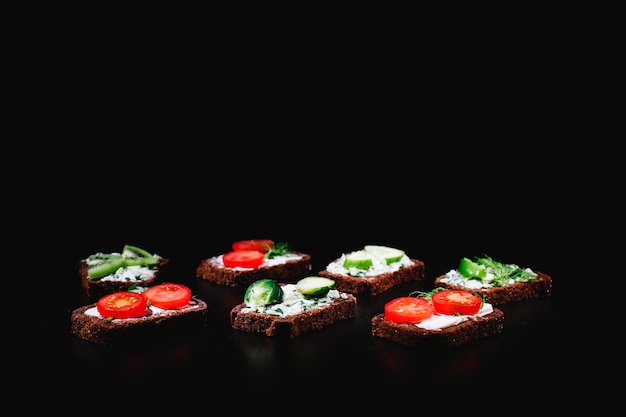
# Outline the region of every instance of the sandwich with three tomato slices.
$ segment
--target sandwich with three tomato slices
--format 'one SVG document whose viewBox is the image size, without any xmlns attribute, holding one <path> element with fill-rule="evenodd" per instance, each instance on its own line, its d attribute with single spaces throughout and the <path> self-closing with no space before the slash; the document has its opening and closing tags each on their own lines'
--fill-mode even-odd
<svg viewBox="0 0 626 417">
<path fill-rule="evenodd" d="M 385 304 L 383 313 L 374 316 L 371 321 L 372 335 L 384 339 L 409 347 L 415 347 L 425 345 L 448 346 L 461 346 L 479 339 L 501 333 L 503 326 L 504 313 L 486 302 L 485 298 L 472 293 L 468 290 L 456 289 L 448 289 L 438 287 L 429 292 L 413 292 L 407 296 L 395 298 Z"/>
<path fill-rule="evenodd" d="M 208 315 L 207 303 L 193 296 L 190 288 L 181 284 L 166 282 L 149 287 L 132 286 L 127 290 L 114 292 L 103 296 L 95 303 L 80 307 L 71 312 L 71 333 L 85 340 L 104 345 L 123 343 L 156 337 L 162 337 L 192 329 L 206 327 Z"/>
<path fill-rule="evenodd" d="M 274 241 L 270 239 L 251 239 L 235 241 L 231 245 L 231 250 L 225 253 L 202 260 L 196 269 L 196 276 L 205 280 L 215 283 L 234 287 L 247 286 L 260 279 L 269 279 L 281 282 L 294 282 L 303 277 L 310 275 L 312 269 L 311 256 L 308 254 L 292 250 L 288 243 Z"/>
</svg>

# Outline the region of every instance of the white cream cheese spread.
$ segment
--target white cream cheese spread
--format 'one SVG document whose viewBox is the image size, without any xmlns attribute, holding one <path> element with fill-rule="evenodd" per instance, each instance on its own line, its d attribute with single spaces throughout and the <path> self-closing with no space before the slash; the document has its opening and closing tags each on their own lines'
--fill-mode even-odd
<svg viewBox="0 0 626 417">
<path fill-rule="evenodd" d="M 180 310 L 194 310 L 201 307 L 201 304 L 197 303 L 191 303 L 186 306 L 180 309 L 164 309 L 150 305 L 148 308 L 151 312 L 151 315 L 145 315 L 141 317 L 114 319 L 115 320 L 134 320 L 141 319 L 147 317 L 152 317 L 156 315 L 162 315 L 164 316 Z M 104 318 L 98 311 L 96 306 L 86 309 L 84 314 L 90 316 Z"/>
<path fill-rule="evenodd" d="M 375 256 L 371 256 L 372 264 L 367 270 L 353 267 L 347 268 L 343 266 L 345 262 L 346 258 L 349 254 L 342 254 L 342 256 L 327 265 L 326 270 L 330 273 L 364 278 L 373 277 L 383 274 L 396 272 L 402 268 L 413 265 L 414 263 L 406 254 L 398 261 L 387 264 L 384 259 Z"/>
<path fill-rule="evenodd" d="M 156 271 L 148 267 L 142 266 L 128 266 L 126 267 L 121 267 L 115 272 L 99 279 L 101 281 L 120 281 L 132 283 L 137 282 L 141 282 L 145 280 L 149 279 L 155 276 Z"/>
<path fill-rule="evenodd" d="M 156 270 L 154 267 L 144 266 L 140 266 L 126 266 L 118 268 L 115 272 L 97 279 L 100 281 L 115 281 L 133 283 L 138 283 L 152 278 L 156 275 Z M 88 266 L 95 265 L 103 261 L 98 259 L 90 259 L 88 258 L 84 260 Z M 110 255 L 122 255 L 122 254 L 115 252 Z M 160 259 L 160 256 L 154 255 L 155 258 Z"/>
<path fill-rule="evenodd" d="M 304 311 L 332 304 L 336 299 L 346 299 L 348 295 L 332 289 L 324 297 L 316 298 L 307 298 L 297 290 L 296 284 L 287 284 L 282 286 L 284 295 L 282 302 L 269 305 L 254 307 L 244 307 L 241 312 L 252 313 L 257 313 L 274 315 L 283 317 L 298 314 Z"/>
<path fill-rule="evenodd" d="M 476 315 L 445 315 L 436 313 L 431 317 L 415 324 L 418 327 L 429 330 L 440 330 L 455 325 L 457 325 L 463 322 L 481 317 L 493 313 L 493 306 L 488 303 L 484 303 L 483 305 Z"/>
<path fill-rule="evenodd" d="M 444 278 L 441 279 L 441 282 L 470 289 L 490 288 L 496 286 L 501 286 L 510 285 L 518 282 L 522 282 L 523 280 L 519 278 L 514 279 L 510 279 L 500 285 L 494 285 L 493 280 L 495 277 L 493 273 L 487 271 L 486 277 L 482 279 L 471 279 L 464 276 L 455 269 L 453 269 L 446 273 Z M 527 267 L 524 271 L 536 276 L 538 275 Z"/>
</svg>

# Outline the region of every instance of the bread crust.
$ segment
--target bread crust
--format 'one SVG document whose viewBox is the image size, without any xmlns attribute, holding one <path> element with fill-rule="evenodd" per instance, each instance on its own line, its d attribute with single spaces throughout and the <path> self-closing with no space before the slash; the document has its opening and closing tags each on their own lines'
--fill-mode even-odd
<svg viewBox="0 0 626 417">
<path fill-rule="evenodd" d="M 357 300 L 352 294 L 345 294 L 345 298 L 338 298 L 331 304 L 310 309 L 294 315 L 282 317 L 274 315 L 249 312 L 241 312 L 246 306 L 244 302 L 234 307 L 230 313 L 231 326 L 238 330 L 256 333 L 263 333 L 267 336 L 288 336 L 293 339 L 307 332 L 320 330 L 338 321 L 355 317 Z"/>
<path fill-rule="evenodd" d="M 88 297 L 92 300 L 96 300 L 107 294 L 119 291 L 124 291 L 128 289 L 130 285 L 136 285 L 148 287 L 155 284 L 161 268 L 169 263 L 169 259 L 165 258 L 160 258 L 158 265 L 153 270 L 154 272 L 153 276 L 137 281 L 130 282 L 122 281 L 112 281 L 97 279 L 91 279 L 88 275 L 88 265 L 85 259 L 79 262 L 79 270 L 82 285 Z"/>
<path fill-rule="evenodd" d="M 203 328 L 207 326 L 208 312 L 208 305 L 204 302 L 193 297 L 188 306 L 181 309 L 160 311 L 147 316 L 136 318 L 107 320 L 101 317 L 84 314 L 88 309 L 96 307 L 97 303 L 80 307 L 72 311 L 70 321 L 70 332 L 83 339 L 97 344 L 108 345 L 127 343 L 157 337 L 163 337 L 196 328 Z"/>
<path fill-rule="evenodd" d="M 282 264 L 266 266 L 262 266 L 254 269 L 237 269 L 221 266 L 216 261 L 218 256 L 202 260 L 196 270 L 196 276 L 205 280 L 215 283 L 234 287 L 247 286 L 260 279 L 271 279 L 281 282 L 294 282 L 298 279 L 302 278 L 311 274 L 312 269 L 311 258 L 309 254 L 298 252 L 291 252 L 301 258 L 289 260 Z"/>
<path fill-rule="evenodd" d="M 384 319 L 384 313 L 376 315 L 371 320 L 371 329 L 372 335 L 381 338 L 409 347 L 428 346 L 438 347 L 442 346 L 451 347 L 461 346 L 486 337 L 501 333 L 503 329 L 504 313 L 495 307 L 492 313 L 481 317 L 473 318 L 459 324 L 438 330 L 423 329 L 413 324 L 392 322 Z"/>
<path fill-rule="evenodd" d="M 327 270 L 320 271 L 317 275 L 328 278 L 335 280 L 335 284 L 334 288 L 340 291 L 358 295 L 377 295 L 388 290 L 394 286 L 413 281 L 420 281 L 424 279 L 425 263 L 419 260 L 411 258 L 413 265 L 407 266 L 395 272 L 382 274 L 372 277 L 365 277 L 367 278 L 332 273 Z"/>
<path fill-rule="evenodd" d="M 441 275 L 434 280 L 434 286 L 450 289 L 457 289 L 468 290 L 477 295 L 482 296 L 493 305 L 501 305 L 509 302 L 513 302 L 550 295 L 552 290 L 552 277 L 542 272 L 534 271 L 539 275 L 537 279 L 529 281 L 516 283 L 500 287 L 495 287 L 476 289 L 469 289 L 465 287 L 457 285 L 452 285 L 441 281 L 446 275 Z"/>
</svg>

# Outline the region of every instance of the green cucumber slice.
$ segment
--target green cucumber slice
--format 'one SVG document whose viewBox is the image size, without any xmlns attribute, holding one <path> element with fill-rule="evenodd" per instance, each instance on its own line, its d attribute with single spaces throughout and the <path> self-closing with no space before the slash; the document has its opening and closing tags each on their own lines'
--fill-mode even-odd
<svg viewBox="0 0 626 417">
<path fill-rule="evenodd" d="M 121 267 L 127 266 L 125 258 L 120 257 L 116 257 L 94 265 L 89 266 L 88 271 L 88 277 L 91 279 L 99 279 L 103 277 L 113 273 Z"/>
<path fill-rule="evenodd" d="M 385 259 L 386 264 L 388 265 L 392 263 L 397 262 L 401 260 L 405 254 L 405 252 L 401 250 L 394 248 L 384 246 L 376 245 L 365 245 L 364 250 L 374 256 L 379 257 Z"/>
<path fill-rule="evenodd" d="M 122 254 L 126 257 L 153 257 L 153 254 L 143 249 L 136 246 L 129 245 L 125 245 Z"/>
<path fill-rule="evenodd" d="M 328 278 L 316 276 L 309 276 L 311 277 L 306 277 L 298 281 L 296 285 L 297 290 L 307 298 L 319 298 L 325 296 L 329 291 L 335 284 L 334 280 Z"/>
<path fill-rule="evenodd" d="M 462 275 L 467 278 L 477 278 L 482 279 L 486 278 L 486 267 L 473 261 L 466 257 L 461 259 L 458 268 L 458 272 Z"/>
<path fill-rule="evenodd" d="M 284 295 L 283 289 L 275 280 L 269 279 L 262 279 L 256 281 L 249 285 L 244 295 L 244 302 L 249 307 L 256 307 L 269 305 L 282 300 Z"/>
<path fill-rule="evenodd" d="M 99 253 L 91 255 L 88 258 L 89 261 L 100 261 L 100 262 L 114 258 L 122 258 L 122 254 L 114 254 Z"/>
<path fill-rule="evenodd" d="M 136 258 L 130 257 L 125 259 L 126 263 L 126 266 L 146 266 L 155 265 L 159 263 L 159 259 L 151 256 L 149 257 L 142 257 Z"/>
<path fill-rule="evenodd" d="M 347 254 L 343 264 L 343 267 L 347 269 L 350 268 L 354 268 L 366 270 L 370 268 L 373 264 L 372 255 L 362 250 Z"/>
</svg>

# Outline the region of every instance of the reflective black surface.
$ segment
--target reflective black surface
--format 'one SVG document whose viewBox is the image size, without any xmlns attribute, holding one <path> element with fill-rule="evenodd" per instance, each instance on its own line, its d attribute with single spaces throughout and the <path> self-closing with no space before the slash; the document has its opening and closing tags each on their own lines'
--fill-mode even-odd
<svg viewBox="0 0 626 417">
<path fill-rule="evenodd" d="M 5 376 L 16 392 L 42 392 L 61 386 L 63 401 L 86 395 L 101 399 L 109 393 L 135 399 L 170 393 L 182 394 L 189 405 L 225 402 L 237 410 L 240 398 L 267 393 L 323 392 L 347 405 L 389 404 L 389 395 L 402 394 L 398 404 L 424 404 L 428 399 L 499 394 L 533 410 L 541 404 L 608 404 L 616 391 L 613 379 L 621 365 L 619 290 L 622 286 L 622 157 L 615 149 L 617 125 L 615 19 L 599 16 L 422 16 L 415 9 L 410 16 L 364 14 L 354 21 L 337 17 L 329 27 L 288 15 L 256 20 L 247 14 L 230 26 L 228 42 L 183 31 L 175 34 L 154 29 L 71 33 L 35 31 L 9 34 L 6 81 L 10 141 L 3 141 L 3 262 L 9 287 L 3 305 L 2 335 L 11 369 Z M 317 271 L 342 253 L 369 243 L 399 247 L 426 264 L 426 280 L 419 284 L 406 284 L 375 297 L 358 297 L 357 317 L 291 340 L 237 332 L 230 327 L 228 311 L 242 300 L 244 289 L 217 286 L 194 277 L 199 260 L 225 252 L 235 239 L 270 238 L 311 254 Z M 503 306 L 505 325 L 502 334 L 454 349 L 411 349 L 371 337 L 370 320 L 393 297 L 428 288 L 436 277 L 454 267 L 461 257 L 482 254 L 549 273 L 555 282 L 552 296 Z M 69 335 L 69 312 L 88 302 L 79 283 L 78 260 L 97 251 L 116 251 L 128 242 L 171 259 L 162 278 L 187 284 L 210 306 L 208 328 L 166 340 L 156 340 L 125 347 L 100 347 Z M 281 22 L 295 35 L 282 37 Z"/>
</svg>

